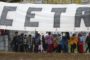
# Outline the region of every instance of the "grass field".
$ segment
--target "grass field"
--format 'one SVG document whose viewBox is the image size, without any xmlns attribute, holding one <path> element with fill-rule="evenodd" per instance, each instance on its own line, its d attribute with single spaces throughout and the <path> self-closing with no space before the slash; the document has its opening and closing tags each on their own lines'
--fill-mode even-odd
<svg viewBox="0 0 90 60">
<path fill-rule="evenodd" d="M 70 53 L 66 54 L 54 53 L 18 53 L 6 52 L 7 53 L 3 52 L 5 53 L 1 52 L 0 55 L 0 60 L 90 60 L 90 54 L 68 54 Z"/>
</svg>

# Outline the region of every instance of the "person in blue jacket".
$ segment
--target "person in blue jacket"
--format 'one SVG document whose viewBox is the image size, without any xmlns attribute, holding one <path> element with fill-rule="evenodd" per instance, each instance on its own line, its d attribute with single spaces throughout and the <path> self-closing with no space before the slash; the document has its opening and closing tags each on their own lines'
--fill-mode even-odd
<svg viewBox="0 0 90 60">
<path fill-rule="evenodd" d="M 64 53 L 68 53 L 68 42 L 69 39 L 66 32 L 65 34 L 63 31 L 62 36 L 62 42 L 61 40 L 62 49 Z"/>
</svg>

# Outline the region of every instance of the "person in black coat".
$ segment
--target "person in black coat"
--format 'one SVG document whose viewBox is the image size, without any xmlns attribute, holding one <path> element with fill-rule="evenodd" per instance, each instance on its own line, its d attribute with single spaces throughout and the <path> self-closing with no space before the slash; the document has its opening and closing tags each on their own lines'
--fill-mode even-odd
<svg viewBox="0 0 90 60">
<path fill-rule="evenodd" d="M 14 52 L 17 52 L 18 50 L 18 41 L 19 39 L 18 32 L 15 32 L 15 37 L 14 35 L 13 39 L 11 43 L 11 47 Z"/>
</svg>

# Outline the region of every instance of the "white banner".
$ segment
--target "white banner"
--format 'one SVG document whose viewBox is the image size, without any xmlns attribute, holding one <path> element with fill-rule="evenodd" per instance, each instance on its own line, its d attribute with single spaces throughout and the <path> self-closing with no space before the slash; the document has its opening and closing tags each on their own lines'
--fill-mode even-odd
<svg viewBox="0 0 90 60">
<path fill-rule="evenodd" d="M 0 29 L 18 30 L 27 31 L 36 31 L 34 30 L 41 31 L 90 31 L 90 4 L 85 5 L 71 4 L 27 4 L 11 3 L 5 3 L 1 2 L 0 5 Z"/>
</svg>

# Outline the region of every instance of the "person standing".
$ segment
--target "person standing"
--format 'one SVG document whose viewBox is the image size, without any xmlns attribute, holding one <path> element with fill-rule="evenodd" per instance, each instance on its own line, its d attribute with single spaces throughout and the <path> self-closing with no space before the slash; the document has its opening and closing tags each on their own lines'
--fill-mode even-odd
<svg viewBox="0 0 90 60">
<path fill-rule="evenodd" d="M 11 47 L 14 52 L 17 52 L 18 50 L 18 45 L 19 37 L 18 32 L 15 32 L 15 36 L 14 36 L 12 41 L 11 42 Z"/>
<path fill-rule="evenodd" d="M 34 40 L 35 47 L 34 45 L 34 52 L 38 53 L 36 52 L 38 52 L 38 47 L 40 44 L 40 40 L 41 42 L 40 38 L 41 36 L 36 30 Z"/>
<path fill-rule="evenodd" d="M 43 49 L 46 53 L 48 45 L 46 41 L 45 40 L 44 34 L 43 36 L 42 34 L 42 39 Z"/>
<path fill-rule="evenodd" d="M 69 41 L 70 45 L 70 49 L 71 53 L 75 53 L 75 49 L 77 48 L 78 38 L 77 39 L 76 34 L 73 34 Z"/>
<path fill-rule="evenodd" d="M 62 47 L 62 42 L 61 44 L 62 38 L 62 37 L 59 33 L 58 35 L 58 45 L 57 52 L 61 53 Z"/>
<path fill-rule="evenodd" d="M 28 35 L 27 40 L 28 47 L 28 51 L 31 52 L 33 51 L 33 40 L 32 42 L 33 38 L 32 40 L 32 35 Z"/>
<path fill-rule="evenodd" d="M 46 41 L 48 45 L 47 50 L 47 52 L 51 53 L 52 51 L 53 53 L 53 37 L 51 33 L 52 32 L 48 32 L 48 34 L 45 38 Z"/>
<path fill-rule="evenodd" d="M 54 34 L 53 37 L 53 50 L 54 52 L 58 52 L 58 38 L 57 34 Z"/>
<path fill-rule="evenodd" d="M 24 35 L 24 44 L 23 42 L 24 46 L 24 52 L 28 52 L 28 46 L 27 35 Z"/>
<path fill-rule="evenodd" d="M 87 48 L 86 49 L 86 53 L 89 49 L 89 54 L 90 52 L 90 33 L 89 33 L 86 39 Z"/>
<path fill-rule="evenodd" d="M 63 32 L 62 35 L 63 35 L 62 38 L 62 43 L 61 41 L 62 45 L 62 49 L 64 53 L 68 53 L 68 40 L 67 36 L 65 32 Z"/>
<path fill-rule="evenodd" d="M 19 41 L 18 45 L 18 49 L 20 52 L 24 52 L 24 36 L 25 38 L 24 33 L 21 33 L 19 36 L 19 38 L 18 43 Z"/>
<path fill-rule="evenodd" d="M 85 38 L 82 33 L 79 33 L 78 36 L 78 41 L 79 49 L 79 53 L 84 53 L 84 40 L 85 42 L 84 38 Z"/>
</svg>

